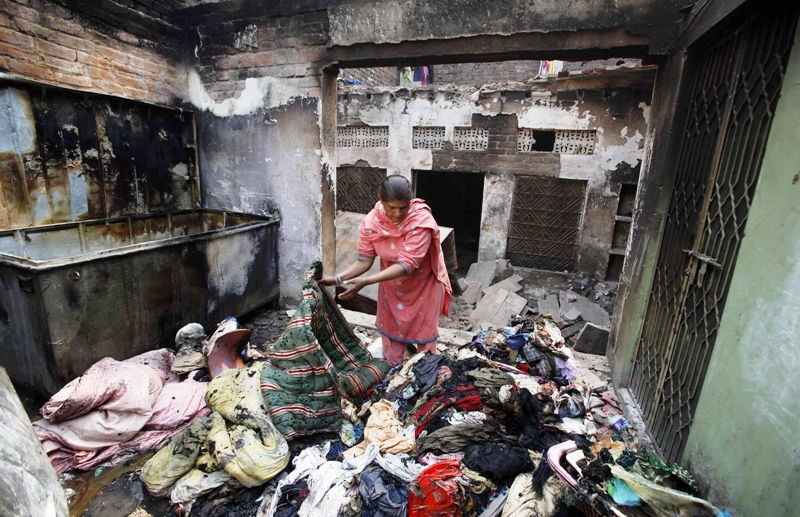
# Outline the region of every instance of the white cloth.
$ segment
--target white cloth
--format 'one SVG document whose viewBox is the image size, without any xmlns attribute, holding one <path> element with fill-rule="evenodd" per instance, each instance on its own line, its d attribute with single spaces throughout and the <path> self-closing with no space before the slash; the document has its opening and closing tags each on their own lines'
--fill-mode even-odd
<svg viewBox="0 0 800 517">
<path fill-rule="evenodd" d="M 265 517 L 274 517 L 281 494 L 284 486 L 293 484 L 305 477 L 312 471 L 327 462 L 326 457 L 330 447 L 330 441 L 323 444 L 306 448 L 296 457 L 292 461 L 295 469 L 279 482 Z"/>
<path fill-rule="evenodd" d="M 462 424 L 474 424 L 479 425 L 485 422 L 487 415 L 481 411 L 469 411 L 467 412 L 456 412 L 449 417 L 448 421 L 451 425 Z"/>
<path fill-rule="evenodd" d="M 386 471 L 405 482 L 409 483 L 418 477 L 418 475 L 427 467 L 416 462 L 405 453 L 397 454 L 383 453 L 385 454 L 379 454 L 376 458 L 377 463 Z"/>
<path fill-rule="evenodd" d="M 204 494 L 228 482 L 239 484 L 227 473 L 223 470 L 207 473 L 195 468 L 190 471 L 178 480 L 172 489 L 170 497 L 171 503 L 176 504 L 191 501 Z"/>
<path fill-rule="evenodd" d="M 345 501 L 346 490 L 343 484 L 352 482 L 355 475 L 363 471 L 367 466 L 373 462 L 378 455 L 380 450 L 378 444 L 370 444 L 363 455 L 352 458 L 346 458 L 343 462 L 329 461 L 320 466 L 308 475 L 308 495 L 299 509 L 298 517 L 326 517 L 332 515 L 338 515 L 342 505 Z"/>
</svg>

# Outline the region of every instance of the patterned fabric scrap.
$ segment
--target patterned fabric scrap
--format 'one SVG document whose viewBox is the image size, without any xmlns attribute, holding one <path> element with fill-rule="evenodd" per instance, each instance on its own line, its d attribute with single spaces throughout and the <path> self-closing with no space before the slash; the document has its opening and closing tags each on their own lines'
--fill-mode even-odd
<svg viewBox="0 0 800 517">
<path fill-rule="evenodd" d="M 302 301 L 283 335 L 279 338 L 261 372 L 261 390 L 276 428 L 288 439 L 323 432 L 338 432 L 342 423 L 341 396 L 359 405 L 372 387 L 383 381 L 391 366 L 386 360 L 372 358 L 365 346 L 349 326 L 327 291 L 319 287 L 316 281 L 321 276 L 322 268 L 320 261 L 315 261 L 307 270 L 302 288 Z"/>
</svg>

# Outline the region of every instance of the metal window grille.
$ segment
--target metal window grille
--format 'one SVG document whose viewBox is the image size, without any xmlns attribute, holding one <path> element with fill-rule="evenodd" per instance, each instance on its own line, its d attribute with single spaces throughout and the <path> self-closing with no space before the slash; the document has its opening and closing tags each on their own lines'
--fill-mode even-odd
<svg viewBox="0 0 800 517">
<path fill-rule="evenodd" d="M 386 169 L 363 167 L 338 167 L 336 181 L 336 198 L 337 210 L 367 214 L 375 205 L 378 198 L 378 188 L 387 175 Z"/>
<path fill-rule="evenodd" d="M 689 100 L 686 125 L 680 148 L 676 176 L 643 326 L 635 353 L 630 388 L 655 440 L 668 460 L 677 462 L 683 453 L 714 344 L 760 168 L 769 129 L 780 90 L 798 17 L 798 4 L 786 3 L 770 12 L 763 12 L 703 54 L 692 58 L 698 70 Z"/>
<path fill-rule="evenodd" d="M 586 182 L 581 181 L 521 176 L 517 177 L 512 207 L 512 219 L 510 224 L 507 257 L 513 265 L 555 271 L 573 271 L 575 266 L 580 225 L 585 200 Z"/>
<path fill-rule="evenodd" d="M 454 150 L 471 150 L 482 151 L 488 148 L 488 128 L 458 127 L 454 129 Z"/>
<path fill-rule="evenodd" d="M 439 150 L 444 149 L 444 144 L 446 140 L 445 127 L 413 127 L 413 139 L 412 144 L 414 149 L 430 149 Z"/>
<path fill-rule="evenodd" d="M 371 147 L 388 147 L 389 128 L 386 126 L 359 126 L 355 127 L 337 127 L 337 147 L 343 148 L 348 147 L 356 147 L 360 148 Z"/>
<path fill-rule="evenodd" d="M 553 153 L 564 154 L 572 154 L 589 155 L 593 154 L 596 140 L 596 130 L 556 130 L 556 139 Z"/>
</svg>

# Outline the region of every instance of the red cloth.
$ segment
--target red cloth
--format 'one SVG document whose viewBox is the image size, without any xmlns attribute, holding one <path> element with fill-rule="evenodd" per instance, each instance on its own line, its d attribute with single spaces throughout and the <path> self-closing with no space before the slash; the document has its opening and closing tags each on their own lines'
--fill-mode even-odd
<svg viewBox="0 0 800 517">
<path fill-rule="evenodd" d="M 459 492 L 456 478 L 461 477 L 460 460 L 446 460 L 432 465 L 421 472 L 414 482 L 417 486 L 421 495 L 417 495 L 417 491 L 413 488 L 409 491 L 408 502 L 408 517 L 417 517 L 440 516 L 457 517 L 461 516 L 458 506 Z"/>
<path fill-rule="evenodd" d="M 454 392 L 449 393 L 435 397 L 424 404 L 415 415 L 414 420 L 418 422 L 414 437 L 419 437 L 433 418 L 441 411 L 454 406 L 463 411 L 477 411 L 483 409 L 483 403 L 476 387 L 472 384 L 457 387 Z"/>
<path fill-rule="evenodd" d="M 405 344 L 425 345 L 435 353 L 439 315 L 448 315 L 452 291 L 442 252 L 439 228 L 431 213 L 430 209 L 421 199 L 412 199 L 405 219 L 397 224 L 386 215 L 380 200 L 360 224 L 358 255 L 369 258 L 381 257 L 381 271 L 395 264 L 402 264 L 408 274 L 397 279 L 381 282 L 378 289 L 378 304 L 376 327 L 384 337 L 384 353 L 387 359 L 394 364 L 402 363 Z"/>
</svg>

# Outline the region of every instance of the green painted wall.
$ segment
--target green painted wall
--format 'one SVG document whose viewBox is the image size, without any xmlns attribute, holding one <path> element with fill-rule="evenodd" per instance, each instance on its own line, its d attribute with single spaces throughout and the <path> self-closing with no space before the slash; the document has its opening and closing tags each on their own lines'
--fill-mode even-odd
<svg viewBox="0 0 800 517">
<path fill-rule="evenodd" d="M 797 34 L 767 145 L 766 153 L 718 335 L 683 461 L 708 488 L 710 499 L 740 516 L 776 517 L 800 515 L 800 175 L 800 44 Z"/>
</svg>

